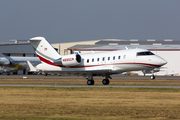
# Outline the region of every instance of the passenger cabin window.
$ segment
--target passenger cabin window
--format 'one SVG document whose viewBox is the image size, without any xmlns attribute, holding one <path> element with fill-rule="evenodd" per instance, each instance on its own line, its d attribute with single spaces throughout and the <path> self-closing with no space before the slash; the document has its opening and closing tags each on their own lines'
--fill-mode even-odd
<svg viewBox="0 0 180 120">
<path fill-rule="evenodd" d="M 113 56 L 113 60 L 115 60 L 115 56 Z"/>
<path fill-rule="evenodd" d="M 124 54 L 123 59 L 126 59 L 126 55 L 125 56 Z"/>
<path fill-rule="evenodd" d="M 89 63 L 89 59 L 87 59 L 87 63 Z"/>
<path fill-rule="evenodd" d="M 105 57 L 103 57 L 102 61 L 105 61 Z"/>
<path fill-rule="evenodd" d="M 92 62 L 94 62 L 94 58 L 93 57 Z"/>
<path fill-rule="evenodd" d="M 108 62 L 110 59 L 110 57 L 108 57 Z"/>
<path fill-rule="evenodd" d="M 118 56 L 119 61 L 120 60 L 120 56 Z"/>
<path fill-rule="evenodd" d="M 154 55 L 152 52 L 148 51 L 144 52 L 139 52 L 138 51 L 137 56 L 139 56 L 152 55 Z"/>
<path fill-rule="evenodd" d="M 99 62 L 99 58 L 97 58 L 97 62 Z"/>
</svg>

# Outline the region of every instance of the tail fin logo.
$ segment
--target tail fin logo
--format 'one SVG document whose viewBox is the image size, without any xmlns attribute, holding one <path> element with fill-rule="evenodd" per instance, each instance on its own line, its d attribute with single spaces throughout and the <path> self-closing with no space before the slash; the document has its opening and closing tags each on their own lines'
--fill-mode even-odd
<svg viewBox="0 0 180 120">
<path fill-rule="evenodd" d="M 47 48 L 44 48 L 44 51 L 47 51 Z"/>
</svg>

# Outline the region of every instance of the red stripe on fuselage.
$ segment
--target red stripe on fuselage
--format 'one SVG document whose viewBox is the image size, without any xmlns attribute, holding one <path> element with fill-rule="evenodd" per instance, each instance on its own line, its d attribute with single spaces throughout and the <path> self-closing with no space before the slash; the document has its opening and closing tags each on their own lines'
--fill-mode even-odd
<svg viewBox="0 0 180 120">
<path fill-rule="evenodd" d="M 159 65 L 150 64 L 144 63 L 115 63 L 113 64 L 106 64 L 96 65 L 82 66 L 70 66 L 70 68 L 77 68 L 90 67 L 94 67 L 107 65 L 111 65 L 124 64 L 134 64 L 147 66 L 156 67 L 162 67 Z M 50 61 L 38 55 L 37 55 L 41 61 L 42 61 L 50 65 L 56 66 L 59 67 L 67 67 L 62 65 L 57 65 Z"/>
<path fill-rule="evenodd" d="M 59 65 L 57 65 L 52 62 L 48 60 L 47 60 L 39 55 L 37 55 L 41 61 L 46 63 L 50 65 L 57 66 Z"/>
</svg>

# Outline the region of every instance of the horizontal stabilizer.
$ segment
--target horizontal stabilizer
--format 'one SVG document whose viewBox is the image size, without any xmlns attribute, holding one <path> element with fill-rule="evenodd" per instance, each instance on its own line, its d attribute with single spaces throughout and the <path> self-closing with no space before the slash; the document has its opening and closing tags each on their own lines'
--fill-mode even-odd
<svg viewBox="0 0 180 120">
<path fill-rule="evenodd" d="M 31 40 L 27 39 L 28 40 L 11 40 L 9 41 L 14 41 L 16 43 L 27 43 L 31 41 L 38 41 L 42 41 L 40 39 L 36 39 L 36 40 L 35 39 Z"/>
<path fill-rule="evenodd" d="M 36 72 L 37 71 L 32 64 L 28 61 L 27 62 L 30 69 L 30 72 Z"/>
</svg>

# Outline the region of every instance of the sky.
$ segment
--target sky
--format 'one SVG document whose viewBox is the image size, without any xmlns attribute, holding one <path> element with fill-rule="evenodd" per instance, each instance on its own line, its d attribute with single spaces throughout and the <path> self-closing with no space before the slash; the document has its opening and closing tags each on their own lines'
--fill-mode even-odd
<svg viewBox="0 0 180 120">
<path fill-rule="evenodd" d="M 33 37 L 42 36 L 46 38 L 50 43 L 60 43 L 71 42 L 84 41 L 104 39 L 127 39 L 125 40 L 134 39 L 144 40 L 151 39 L 162 40 L 167 39 L 180 40 L 180 0 L 0 0 L 0 42 L 11 42 L 8 40 L 16 39 L 21 40 L 25 40 L 29 39 Z"/>
</svg>

